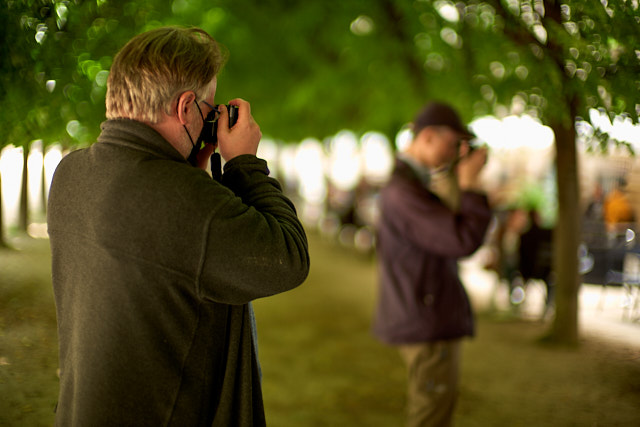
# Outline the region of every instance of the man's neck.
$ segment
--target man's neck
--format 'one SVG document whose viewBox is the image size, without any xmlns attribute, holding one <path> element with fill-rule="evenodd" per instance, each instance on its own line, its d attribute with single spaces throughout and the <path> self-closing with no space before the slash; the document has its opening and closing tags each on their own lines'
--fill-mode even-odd
<svg viewBox="0 0 640 427">
<path fill-rule="evenodd" d="M 174 120 L 170 120 L 170 116 L 163 115 L 162 120 L 156 123 L 143 122 L 155 130 L 181 154 L 186 158 L 189 154 L 192 147 L 186 139 L 185 133 L 186 133 L 185 129 L 181 126 L 177 125 Z"/>
</svg>

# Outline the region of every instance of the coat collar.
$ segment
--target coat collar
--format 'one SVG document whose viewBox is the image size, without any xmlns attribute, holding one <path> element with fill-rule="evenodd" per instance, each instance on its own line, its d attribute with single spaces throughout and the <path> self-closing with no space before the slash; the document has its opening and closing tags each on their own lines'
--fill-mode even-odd
<svg viewBox="0 0 640 427">
<path fill-rule="evenodd" d="M 409 178 L 414 181 L 419 181 L 425 188 L 429 187 L 431 177 L 431 173 L 429 169 L 421 165 L 409 156 L 401 153 L 397 155 L 396 164 L 396 168 L 399 173 L 407 178 Z"/>
<path fill-rule="evenodd" d="M 147 152 L 162 157 L 178 161 L 187 162 L 185 158 L 163 137 L 155 130 L 149 126 L 139 121 L 122 118 L 104 121 L 101 125 L 101 133 L 97 140 L 100 143 L 113 144 Z"/>
</svg>

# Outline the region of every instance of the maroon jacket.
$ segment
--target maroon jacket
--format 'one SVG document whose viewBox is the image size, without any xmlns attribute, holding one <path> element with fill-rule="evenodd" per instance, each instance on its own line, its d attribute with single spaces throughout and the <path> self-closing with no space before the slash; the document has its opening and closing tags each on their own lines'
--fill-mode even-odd
<svg viewBox="0 0 640 427">
<path fill-rule="evenodd" d="M 380 273 L 380 288 L 379 301 L 374 326 L 374 333 L 381 341 L 391 344 L 414 343 L 463 337 L 474 333 L 473 317 L 468 297 L 458 275 L 458 259 L 472 254 L 483 242 L 491 215 L 486 196 L 472 192 L 461 192 L 460 212 L 455 213 L 423 185 L 417 174 L 407 163 L 399 159 L 390 180 L 381 193 L 381 215 L 378 233 L 378 253 Z"/>
</svg>

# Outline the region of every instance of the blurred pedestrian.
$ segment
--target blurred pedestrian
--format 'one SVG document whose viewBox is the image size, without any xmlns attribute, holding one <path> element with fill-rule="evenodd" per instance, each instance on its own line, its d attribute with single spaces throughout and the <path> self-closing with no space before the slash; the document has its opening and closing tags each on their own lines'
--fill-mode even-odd
<svg viewBox="0 0 640 427">
<path fill-rule="evenodd" d="M 236 98 L 228 103 L 239 108 L 237 123 L 230 129 L 228 108 L 214 104 L 218 73 L 225 59 L 220 46 L 209 34 L 197 28 L 165 27 L 143 33 L 130 40 L 115 57 L 109 75 L 106 98 L 107 116 L 96 144 L 69 154 L 58 165 L 51 188 L 48 215 L 60 349 L 60 390 L 55 423 L 61 426 L 262 426 L 265 420 L 251 300 L 294 289 L 307 277 L 309 263 L 306 235 L 291 202 L 283 195 L 279 183 L 270 177 L 266 162 L 255 156 L 262 133 L 253 119 L 248 102 Z M 203 171 L 214 149 L 215 136 L 221 156 L 227 161 L 220 183 Z M 211 124 L 219 113 L 217 134 Z"/>
<path fill-rule="evenodd" d="M 604 199 L 605 197 L 603 188 L 599 179 L 594 185 L 584 213 L 584 218 L 589 220 L 603 222 L 604 220 Z"/>
<path fill-rule="evenodd" d="M 553 309 L 554 304 L 555 282 L 553 271 L 553 228 L 543 227 L 540 213 L 533 207 L 527 209 L 528 225 L 525 230 L 521 233 L 518 254 L 518 269 L 522 279 L 522 300 L 524 300 L 525 292 L 524 287 L 532 280 L 537 280 L 542 281 L 545 287 L 545 305 L 541 317 L 544 319 Z M 512 304 L 514 301 L 514 296 L 512 291 L 511 298 Z"/>
<path fill-rule="evenodd" d="M 457 113 L 447 104 L 430 103 L 421 110 L 413 122 L 413 139 L 406 152 L 399 154 L 390 180 L 381 193 L 381 215 L 379 227 L 378 253 L 380 269 L 380 289 L 378 306 L 374 324 L 374 333 L 382 341 L 397 347 L 408 368 L 408 426 L 446 426 L 451 424 L 457 396 L 461 345 L 462 338 L 474 334 L 474 321 L 469 300 L 458 273 L 458 260 L 473 253 L 483 243 L 491 215 L 487 199 L 481 190 L 479 175 L 486 161 L 487 153 L 485 148 L 470 149 L 469 140 L 474 136 L 462 123 Z"/>
<path fill-rule="evenodd" d="M 513 309 L 521 302 L 522 291 L 524 284 L 519 271 L 519 257 L 520 238 L 527 225 L 527 214 L 523 209 L 516 207 L 511 207 L 494 213 L 495 228 L 487 236 L 485 244 L 489 251 L 489 258 L 484 267 L 495 272 L 498 278 L 497 285 L 507 285 L 509 298 Z M 495 300 L 498 289 L 496 285 L 492 298 L 491 304 L 495 307 Z"/>
<path fill-rule="evenodd" d="M 591 249 L 599 250 L 607 247 L 607 234 L 604 214 L 605 194 L 600 179 L 594 185 L 582 218 L 582 237 L 586 245 Z"/>
<path fill-rule="evenodd" d="M 622 232 L 627 228 L 631 226 L 635 219 L 635 215 L 626 191 L 626 180 L 623 176 L 617 180 L 615 187 L 605 196 L 603 208 L 604 217 L 608 232 L 614 236 Z"/>
</svg>

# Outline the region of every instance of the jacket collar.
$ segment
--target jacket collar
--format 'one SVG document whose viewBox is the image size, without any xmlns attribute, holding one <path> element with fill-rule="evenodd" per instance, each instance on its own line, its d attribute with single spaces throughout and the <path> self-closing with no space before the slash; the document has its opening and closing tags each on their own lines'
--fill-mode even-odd
<svg viewBox="0 0 640 427">
<path fill-rule="evenodd" d="M 425 188 L 429 187 L 431 176 L 431 171 L 427 168 L 421 165 L 410 156 L 401 153 L 397 155 L 396 165 L 396 169 L 403 175 L 408 178 L 419 181 Z"/>
<path fill-rule="evenodd" d="M 430 188 L 433 182 L 443 179 L 451 174 L 451 166 L 444 166 L 436 169 L 427 167 L 421 164 L 411 157 L 402 153 L 397 155 L 396 164 L 396 168 L 404 169 L 403 175 L 407 176 L 412 175 L 414 179 L 420 181 L 425 188 Z"/>
<path fill-rule="evenodd" d="M 101 125 L 101 133 L 97 140 L 100 143 L 114 144 L 150 153 L 162 157 L 178 161 L 187 162 L 185 158 L 163 137 L 155 130 L 149 126 L 139 121 L 122 118 L 104 121 Z"/>
</svg>

